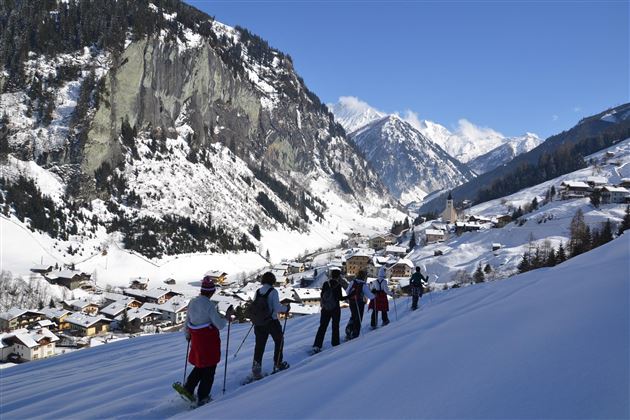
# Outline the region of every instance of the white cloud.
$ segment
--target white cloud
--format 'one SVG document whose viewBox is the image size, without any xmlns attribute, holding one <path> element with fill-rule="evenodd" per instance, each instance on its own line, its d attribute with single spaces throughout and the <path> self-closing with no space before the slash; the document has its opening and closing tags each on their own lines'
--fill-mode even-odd
<svg viewBox="0 0 630 420">
<path fill-rule="evenodd" d="M 553 121 L 557 121 L 559 118 L 559 116 L 555 114 L 551 116 L 552 120 Z"/>
<path fill-rule="evenodd" d="M 418 116 L 419 115 L 415 112 L 410 110 L 406 110 L 401 118 L 405 121 L 412 125 L 415 128 L 419 130 L 423 128 L 422 123 Z"/>
<path fill-rule="evenodd" d="M 573 109 L 573 111 L 577 113 L 581 111 L 582 110 L 581 107 L 577 106 L 576 105 Z"/>
<path fill-rule="evenodd" d="M 504 135 L 488 127 L 477 126 L 465 118 L 458 120 L 458 125 L 455 132 L 469 139 L 477 141 L 481 141 L 489 139 L 504 138 Z"/>
<path fill-rule="evenodd" d="M 382 113 L 382 112 L 377 110 L 371 106 L 367 103 L 354 96 L 340 96 L 339 99 L 339 103 L 348 109 L 354 111 L 359 112 L 363 112 L 369 110 L 373 110 L 377 112 Z"/>
</svg>

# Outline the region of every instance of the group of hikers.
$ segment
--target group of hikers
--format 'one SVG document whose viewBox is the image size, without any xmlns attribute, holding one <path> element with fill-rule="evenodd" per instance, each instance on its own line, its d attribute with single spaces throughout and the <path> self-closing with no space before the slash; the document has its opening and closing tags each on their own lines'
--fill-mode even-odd
<svg viewBox="0 0 630 420">
<path fill-rule="evenodd" d="M 347 301 L 352 315 L 346 327 L 346 341 L 360 336 L 366 300 L 369 300 L 368 310 L 372 310 L 370 326 L 374 329 L 378 324 L 378 313 L 380 312 L 383 326 L 389 324 L 389 305 L 388 296 L 394 296 L 389 288 L 384 267 L 380 269 L 376 280 L 368 285 L 366 271 L 361 271 L 349 282 L 342 276 L 340 267 L 330 267 L 329 278 L 322 284 L 320 324 L 316 334 L 313 346 L 313 353 L 319 353 L 323 346 L 324 336 L 332 320 L 332 347 L 340 344 L 341 301 Z M 217 288 L 209 276 L 205 276 L 201 283 L 200 295 L 189 302 L 185 328 L 185 334 L 190 350 L 186 358 L 194 367 L 183 385 L 177 383 L 176 389 L 191 401 L 195 401 L 194 393 L 197 388 L 197 406 L 203 405 L 211 400 L 210 393 L 221 354 L 219 330 L 223 329 L 234 317 L 235 312 L 232 306 L 228 308 L 224 316 L 219 313 L 217 302 L 210 300 Z M 279 293 L 274 287 L 276 279 L 272 272 L 265 272 L 260 279 L 262 285 L 257 291 L 248 311 L 255 337 L 255 344 L 252 368 L 251 380 L 257 380 L 263 377 L 262 370 L 262 359 L 269 335 L 274 341 L 274 362 L 273 373 L 287 369 L 289 365 L 283 358 L 284 330 L 278 318 L 279 313 L 285 313 L 285 326 L 290 308 L 289 302 L 285 305 L 280 302 Z M 411 309 L 416 310 L 427 279 L 420 267 L 416 267 L 415 273 L 410 277 L 409 285 L 412 298 Z"/>
</svg>

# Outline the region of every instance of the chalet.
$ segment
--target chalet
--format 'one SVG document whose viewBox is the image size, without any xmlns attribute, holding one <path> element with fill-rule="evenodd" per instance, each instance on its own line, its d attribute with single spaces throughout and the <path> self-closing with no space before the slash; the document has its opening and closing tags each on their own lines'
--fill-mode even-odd
<svg viewBox="0 0 630 420">
<path fill-rule="evenodd" d="M 189 299 L 177 296 L 162 304 L 147 303 L 142 306 L 145 309 L 160 312 L 162 320 L 168 321 L 173 325 L 178 325 L 184 323 L 186 319 L 187 309 Z"/>
<path fill-rule="evenodd" d="M 131 324 L 135 329 L 140 330 L 144 327 L 149 325 L 153 325 L 162 319 L 162 314 L 158 311 L 146 309 L 143 307 L 139 308 L 133 309 L 127 311 L 127 315 L 128 319 Z M 120 321 L 124 315 L 124 313 L 115 318 L 115 320 Z"/>
<path fill-rule="evenodd" d="M 12 333 L 4 334 L 0 334 L 0 347 L 1 357 L 3 361 L 7 360 L 10 356 L 13 356 L 21 361 L 29 361 L 47 358 L 55 355 L 56 342 L 60 339 L 47 328 L 39 328 L 39 329 L 28 331 L 24 329 L 17 330 Z"/>
<path fill-rule="evenodd" d="M 130 281 L 130 288 L 132 289 L 145 290 L 148 288 L 149 279 L 147 278 L 141 277 L 137 277 L 135 278 L 131 278 Z"/>
<path fill-rule="evenodd" d="M 352 276 L 356 276 L 359 271 L 366 270 L 366 272 L 371 259 L 371 255 L 367 251 L 363 250 L 359 250 L 354 253 L 346 259 L 346 271 L 347 275 Z"/>
<path fill-rule="evenodd" d="M 9 331 L 24 328 L 34 324 L 38 321 L 45 319 L 45 315 L 41 311 L 33 310 L 26 310 L 14 307 L 0 314 L 0 331 Z"/>
<path fill-rule="evenodd" d="M 319 305 L 321 298 L 321 289 L 311 288 L 297 288 L 293 290 L 297 301 L 309 306 Z"/>
<path fill-rule="evenodd" d="M 103 316 L 107 317 L 111 319 L 115 318 L 123 313 L 125 309 L 136 309 L 129 306 L 123 301 L 118 301 L 110 304 L 105 307 L 100 309 L 99 313 Z"/>
<path fill-rule="evenodd" d="M 79 271 L 66 269 L 67 270 L 52 271 L 44 275 L 44 277 L 49 283 L 63 286 L 71 290 L 78 288 L 87 283 L 89 283 L 91 276 L 90 274 L 84 273 Z"/>
<path fill-rule="evenodd" d="M 590 176 L 586 178 L 586 183 L 592 188 L 605 186 L 608 182 L 607 178 L 600 176 Z"/>
<path fill-rule="evenodd" d="M 74 300 L 69 300 L 63 301 L 63 305 L 64 309 L 71 311 L 84 313 L 91 316 L 95 316 L 99 310 L 99 306 L 92 302 L 82 299 L 76 299 Z"/>
<path fill-rule="evenodd" d="M 390 277 L 407 277 L 411 276 L 414 266 L 412 262 L 407 259 L 401 259 L 390 268 Z"/>
<path fill-rule="evenodd" d="M 601 204 L 622 204 L 626 202 L 626 198 L 630 196 L 630 191 L 622 187 L 618 187 L 604 186 L 601 190 Z"/>
<path fill-rule="evenodd" d="M 496 251 L 502 248 L 502 244 L 498 243 L 492 243 L 492 251 Z"/>
<path fill-rule="evenodd" d="M 221 271 L 215 270 L 210 270 L 204 274 L 204 277 L 210 277 L 210 278 L 215 284 L 220 285 L 226 283 L 227 283 L 227 273 Z"/>
<path fill-rule="evenodd" d="M 112 321 L 108 318 L 103 316 L 92 316 L 81 313 L 75 313 L 66 318 L 66 321 L 69 325 L 71 331 L 79 336 L 92 336 L 101 333 L 105 333 L 109 331 L 109 328 Z"/>
<path fill-rule="evenodd" d="M 441 230 L 431 229 L 426 229 L 425 231 L 426 243 L 427 244 L 443 241 L 445 240 L 445 232 Z"/>
<path fill-rule="evenodd" d="M 125 295 L 133 298 L 143 303 L 153 303 L 162 304 L 166 302 L 173 297 L 181 294 L 168 289 L 158 288 L 143 290 L 128 288 L 123 291 Z"/>
<path fill-rule="evenodd" d="M 482 224 L 481 224 L 477 222 L 456 222 L 455 225 L 456 232 L 459 234 L 461 233 L 468 232 L 478 231 L 482 228 Z"/>
<path fill-rule="evenodd" d="M 287 274 L 287 270 L 277 269 L 273 268 L 271 271 L 274 275 L 276 279 L 276 284 L 281 285 L 286 285 L 288 281 Z"/>
<path fill-rule="evenodd" d="M 493 223 L 494 227 L 499 228 L 501 228 L 505 226 L 510 223 L 511 223 L 512 219 L 512 216 L 508 214 L 504 215 L 501 215 L 497 216 L 493 219 Z"/>
<path fill-rule="evenodd" d="M 164 280 L 164 283 L 168 285 L 172 285 L 176 284 L 176 280 L 172 278 L 167 278 L 169 279 Z"/>
<path fill-rule="evenodd" d="M 487 223 L 491 223 L 491 218 L 488 218 L 483 216 L 475 215 L 471 215 L 468 219 L 469 222 L 476 222 L 482 224 Z"/>
<path fill-rule="evenodd" d="M 37 265 L 30 268 L 31 272 L 44 275 L 49 273 L 54 269 L 53 265 L 48 264 L 46 265 Z"/>
<path fill-rule="evenodd" d="M 385 248 L 387 245 L 393 243 L 387 239 L 384 235 L 376 235 L 372 237 L 368 241 L 370 248 L 377 250 L 380 250 Z"/>
<path fill-rule="evenodd" d="M 379 271 L 382 266 L 386 265 L 389 261 L 389 256 L 373 256 L 367 267 L 367 273 L 368 277 L 377 277 Z"/>
<path fill-rule="evenodd" d="M 617 186 L 620 187 L 628 189 L 630 189 L 630 178 L 622 178 Z"/>
<path fill-rule="evenodd" d="M 101 295 L 104 301 L 104 305 L 102 306 L 107 306 L 115 302 L 124 302 L 128 307 L 132 308 L 136 308 L 142 306 L 142 302 L 132 296 L 127 295 L 118 293 L 105 292 Z"/>
<path fill-rule="evenodd" d="M 304 263 L 298 262 L 290 262 L 288 268 L 289 275 L 290 274 L 294 274 L 304 272 L 305 268 Z"/>
<path fill-rule="evenodd" d="M 399 257 L 404 257 L 407 253 L 407 248 L 399 246 L 394 245 L 390 245 L 386 247 L 385 252 L 386 255 L 391 255 Z"/>
<path fill-rule="evenodd" d="M 563 181 L 560 186 L 561 190 L 560 194 L 563 199 L 582 198 L 590 195 L 591 189 L 589 185 L 583 182 L 579 181 Z"/>
<path fill-rule="evenodd" d="M 42 319 L 44 320 L 37 321 L 33 326 L 34 329 L 48 328 L 49 329 L 56 329 L 56 324 L 52 321 L 49 319 Z"/>
<path fill-rule="evenodd" d="M 64 309 L 50 308 L 45 308 L 41 310 L 41 311 L 45 316 L 56 324 L 58 330 L 62 331 L 69 328 L 69 324 L 66 321 L 67 317 L 73 313 L 68 310 Z"/>
</svg>

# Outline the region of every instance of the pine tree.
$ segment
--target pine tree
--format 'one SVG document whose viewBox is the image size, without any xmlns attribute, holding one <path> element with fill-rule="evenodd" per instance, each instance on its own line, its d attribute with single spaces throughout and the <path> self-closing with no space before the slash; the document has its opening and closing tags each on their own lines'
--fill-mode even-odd
<svg viewBox="0 0 630 420">
<path fill-rule="evenodd" d="M 578 208 L 570 224 L 569 252 L 572 257 L 587 251 L 590 249 L 591 239 L 590 231 L 584 220 L 584 216 L 582 210 Z"/>
<path fill-rule="evenodd" d="M 523 273 L 531 270 L 530 257 L 530 256 L 529 252 L 525 252 L 527 253 L 524 253 L 521 261 L 518 266 L 519 273 Z"/>
<path fill-rule="evenodd" d="M 534 197 L 534 198 L 531 203 L 531 206 L 532 210 L 537 210 L 538 208 L 539 203 L 537 197 Z"/>
<path fill-rule="evenodd" d="M 480 283 L 484 282 L 485 278 L 481 263 L 480 263 L 477 268 L 473 276 L 475 283 Z"/>
<path fill-rule="evenodd" d="M 55 303 L 52 297 L 49 302 L 49 308 L 55 308 Z"/>
<path fill-rule="evenodd" d="M 601 203 L 601 192 L 597 189 L 593 191 L 590 197 L 590 201 L 592 205 L 596 208 L 600 208 L 599 207 Z"/>
<path fill-rule="evenodd" d="M 408 246 L 409 250 L 413 250 L 415 248 L 416 244 L 415 231 L 412 230 L 411 237 L 409 241 L 409 245 Z"/>
<path fill-rule="evenodd" d="M 120 328 L 123 332 L 127 333 L 131 331 L 131 327 L 129 319 L 128 312 L 127 308 L 125 308 L 122 315 L 120 322 Z"/>
<path fill-rule="evenodd" d="M 565 261 L 566 261 L 567 258 L 566 253 L 564 248 L 563 243 L 560 243 L 558 250 L 556 254 L 556 258 L 557 264 L 559 264 Z"/>
<path fill-rule="evenodd" d="M 630 229 L 630 206 L 629 204 L 626 208 L 625 214 L 621 224 L 619 228 L 619 230 L 618 234 L 620 235 L 626 230 Z"/>
<path fill-rule="evenodd" d="M 554 266 L 557 264 L 557 258 L 555 250 L 552 248 L 549 252 L 547 256 L 545 265 L 549 267 L 553 267 Z"/>
<path fill-rule="evenodd" d="M 251 233 L 254 238 L 260 242 L 261 236 L 260 228 L 258 224 L 255 224 L 252 229 Z"/>
<path fill-rule="evenodd" d="M 493 271 L 491 266 L 489 265 L 491 264 L 486 264 L 485 268 L 484 269 L 484 273 L 487 274 L 491 273 Z"/>
<path fill-rule="evenodd" d="M 600 232 L 599 239 L 599 245 L 602 245 L 609 242 L 613 240 L 613 228 L 610 219 L 606 219 L 608 220 L 604 223 Z"/>
</svg>

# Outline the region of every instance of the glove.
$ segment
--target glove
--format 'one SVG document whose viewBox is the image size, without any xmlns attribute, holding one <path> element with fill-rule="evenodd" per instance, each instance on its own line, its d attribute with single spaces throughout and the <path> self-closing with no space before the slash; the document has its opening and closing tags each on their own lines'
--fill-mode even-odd
<svg viewBox="0 0 630 420">
<path fill-rule="evenodd" d="M 234 317 L 235 311 L 232 305 L 226 310 L 226 319 L 232 319 Z"/>
<path fill-rule="evenodd" d="M 289 313 L 290 309 L 291 308 L 290 303 L 287 303 L 286 307 L 287 307 L 286 313 Z"/>
</svg>

